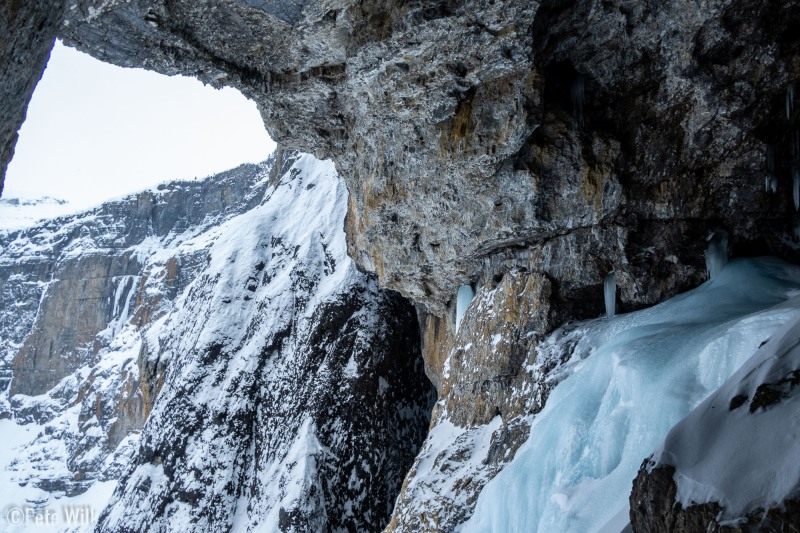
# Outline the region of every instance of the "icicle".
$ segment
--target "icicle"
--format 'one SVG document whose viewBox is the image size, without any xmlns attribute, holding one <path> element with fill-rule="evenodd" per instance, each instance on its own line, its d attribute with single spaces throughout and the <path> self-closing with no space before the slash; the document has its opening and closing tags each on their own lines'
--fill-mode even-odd
<svg viewBox="0 0 800 533">
<path fill-rule="evenodd" d="M 791 119 L 791 115 L 793 111 L 793 107 L 795 95 L 795 83 L 792 83 L 787 86 L 785 99 L 786 115 L 787 120 Z"/>
<path fill-rule="evenodd" d="M 793 182 L 793 196 L 795 208 L 796 211 L 800 210 L 800 130 L 795 130 L 792 134 L 791 156 L 792 156 L 791 166 Z"/>
<path fill-rule="evenodd" d="M 709 234 L 707 238 L 708 244 L 705 254 L 705 259 L 707 272 L 709 279 L 713 280 L 718 276 L 728 261 L 728 233 L 722 230 L 715 230 Z"/>
<path fill-rule="evenodd" d="M 571 96 L 573 115 L 577 122 L 580 129 L 583 130 L 584 120 L 585 83 L 585 78 L 583 74 L 577 73 L 575 79 L 571 87 Z"/>
<path fill-rule="evenodd" d="M 796 165 L 793 169 L 793 196 L 795 209 L 796 211 L 800 210 L 800 169 Z"/>
<path fill-rule="evenodd" d="M 777 179 L 775 175 L 775 150 L 773 146 L 767 146 L 766 164 L 767 170 L 767 174 L 765 180 L 765 191 L 775 193 L 777 190 Z"/>
<path fill-rule="evenodd" d="M 616 288 L 615 271 L 613 270 L 606 275 L 604 282 L 604 294 L 606 314 L 608 318 L 615 317 L 616 305 Z"/>
<path fill-rule="evenodd" d="M 463 318 L 470 303 L 474 296 L 474 291 L 470 285 L 463 285 L 458 288 L 456 303 L 456 331 L 458 331 Z"/>
</svg>

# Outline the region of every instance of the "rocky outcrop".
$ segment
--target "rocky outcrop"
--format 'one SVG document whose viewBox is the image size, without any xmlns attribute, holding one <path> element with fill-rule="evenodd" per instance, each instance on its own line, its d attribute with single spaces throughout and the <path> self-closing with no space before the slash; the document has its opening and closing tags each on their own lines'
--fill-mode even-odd
<svg viewBox="0 0 800 533">
<path fill-rule="evenodd" d="M 779 532 L 790 532 L 800 521 L 800 499 L 786 499 L 778 506 L 766 509 L 758 509 L 736 519 L 723 521 L 719 518 L 724 515 L 724 508 L 717 502 L 690 505 L 686 507 L 676 500 L 676 486 L 673 478 L 675 469 L 670 467 L 661 467 L 650 470 L 651 462 L 646 460 L 634 481 L 631 496 L 631 524 L 635 532 L 693 532 L 702 531 L 718 533 L 748 533 L 752 531 Z"/>
</svg>

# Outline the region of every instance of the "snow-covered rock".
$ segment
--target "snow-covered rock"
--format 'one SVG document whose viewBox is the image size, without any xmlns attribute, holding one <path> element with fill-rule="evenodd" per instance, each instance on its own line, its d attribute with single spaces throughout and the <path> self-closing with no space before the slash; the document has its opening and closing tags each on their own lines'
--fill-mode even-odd
<svg viewBox="0 0 800 533">
<path fill-rule="evenodd" d="M 27 434 L 23 444 L 4 454 L 8 485 L 26 483 L 28 503 L 44 510 L 105 482 L 119 482 L 99 526 L 116 531 L 257 529 L 264 530 L 378 530 L 388 521 L 397 492 L 428 427 L 433 389 L 424 374 L 415 309 L 396 294 L 380 290 L 373 278 L 359 272 L 347 254 L 343 227 L 348 193 L 332 164 L 299 154 L 283 154 L 279 161 L 246 166 L 200 182 L 169 184 L 76 216 L 56 220 L 0 240 L 3 284 L 0 330 L 9 386 L 3 395 L 6 423 Z"/>
</svg>

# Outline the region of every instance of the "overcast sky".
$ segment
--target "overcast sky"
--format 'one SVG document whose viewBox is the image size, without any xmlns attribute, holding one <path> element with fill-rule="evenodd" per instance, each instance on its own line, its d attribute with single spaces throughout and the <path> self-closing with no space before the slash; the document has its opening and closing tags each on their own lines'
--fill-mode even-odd
<svg viewBox="0 0 800 533">
<path fill-rule="evenodd" d="M 192 78 L 163 76 L 140 69 L 125 69 L 109 65 L 57 43 L 44 74 L 34 93 L 6 179 L 3 197 L 49 195 L 67 200 L 77 208 L 84 208 L 167 180 L 203 177 L 248 162 L 264 160 L 275 146 L 265 130 L 255 104 L 233 89 L 216 90 Z"/>
</svg>

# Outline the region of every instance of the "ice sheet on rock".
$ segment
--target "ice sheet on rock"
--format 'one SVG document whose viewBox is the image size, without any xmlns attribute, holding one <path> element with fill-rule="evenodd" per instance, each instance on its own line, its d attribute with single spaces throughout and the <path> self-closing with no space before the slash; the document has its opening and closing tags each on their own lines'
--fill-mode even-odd
<svg viewBox="0 0 800 533">
<path fill-rule="evenodd" d="M 627 509 L 631 482 L 642 462 L 675 425 L 729 377 L 777 330 L 800 314 L 797 300 L 786 301 L 800 288 L 800 269 L 772 259 L 732 260 L 713 281 L 649 309 L 582 324 L 583 332 L 572 359 L 561 370 L 562 381 L 552 392 L 543 411 L 533 418 L 530 436 L 511 463 L 482 490 L 473 518 L 463 525 L 462 531 L 537 531 L 582 532 L 597 531 Z"/>
<path fill-rule="evenodd" d="M 800 379 L 800 316 L 779 330 L 722 386 L 675 426 L 653 455 L 652 467 L 671 465 L 677 468 L 673 477 L 677 486 L 676 500 L 686 507 L 694 503 L 718 502 L 725 510 L 719 521 L 739 518 L 755 510 L 779 506 L 784 499 L 800 490 L 800 397 L 796 386 Z M 762 408 L 756 402 L 759 394 L 778 400 Z M 786 306 L 800 307 L 800 297 L 794 297 Z M 731 400 L 737 397 L 745 397 L 734 409 Z M 764 394 L 767 388 L 773 389 L 775 394 Z"/>
</svg>

